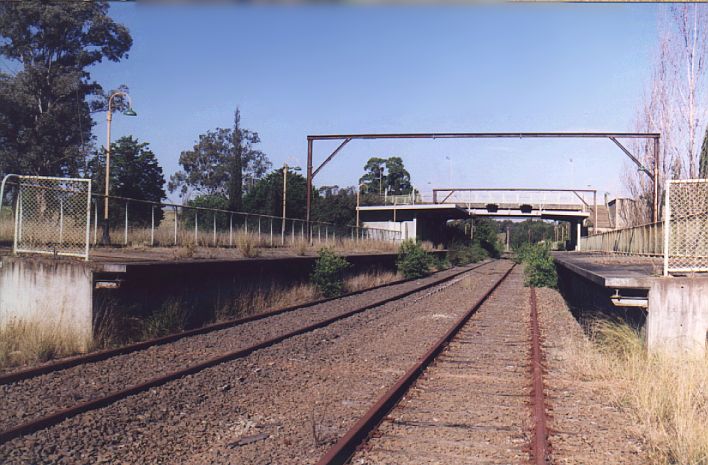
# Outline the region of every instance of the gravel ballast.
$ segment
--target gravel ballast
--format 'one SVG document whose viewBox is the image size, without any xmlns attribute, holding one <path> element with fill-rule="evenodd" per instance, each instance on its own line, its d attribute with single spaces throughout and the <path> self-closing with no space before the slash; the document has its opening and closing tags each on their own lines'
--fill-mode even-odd
<svg viewBox="0 0 708 465">
<path fill-rule="evenodd" d="M 235 361 L 229 362 L 119 401 L 105 408 L 83 414 L 53 427 L 0 445 L 0 459 L 7 463 L 278 463 L 311 463 L 356 420 L 381 393 L 423 353 L 510 264 L 501 260 L 485 266 L 453 281 L 340 321 L 329 326 L 288 340 Z M 208 335 L 211 344 L 238 344 L 245 334 L 227 330 Z M 119 367 L 127 373 L 132 367 L 143 372 L 145 362 L 152 368 L 170 362 L 169 353 L 155 362 L 149 357 Z M 297 320 L 301 325 L 309 312 Z M 257 330 L 268 331 L 267 324 Z M 144 352 L 159 352 L 159 347 Z"/>
</svg>

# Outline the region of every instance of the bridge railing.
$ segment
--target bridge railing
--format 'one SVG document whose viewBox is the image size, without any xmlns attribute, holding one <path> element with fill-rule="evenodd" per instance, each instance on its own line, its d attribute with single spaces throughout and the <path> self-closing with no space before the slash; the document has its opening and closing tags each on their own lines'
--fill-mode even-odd
<svg viewBox="0 0 708 465">
<path fill-rule="evenodd" d="M 457 204 L 477 204 L 481 203 L 508 204 L 524 204 L 537 205 L 541 208 L 554 205 L 568 207 L 576 207 L 581 211 L 589 211 L 596 208 L 597 201 L 596 190 L 588 189 L 554 189 L 512 188 L 433 188 L 432 202 L 436 204 L 452 203 Z"/>
<path fill-rule="evenodd" d="M 664 225 L 662 221 L 657 223 L 652 223 L 596 234 L 581 238 L 580 245 L 580 251 L 586 251 L 623 254 L 627 255 L 648 256 L 663 256 L 664 252 Z"/>
</svg>

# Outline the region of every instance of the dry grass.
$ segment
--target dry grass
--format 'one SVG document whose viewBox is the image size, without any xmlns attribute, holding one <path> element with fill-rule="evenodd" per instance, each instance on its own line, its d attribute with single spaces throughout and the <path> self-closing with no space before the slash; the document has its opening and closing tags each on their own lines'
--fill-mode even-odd
<svg viewBox="0 0 708 465">
<path fill-rule="evenodd" d="M 586 347 L 573 347 L 570 359 L 581 376 L 596 380 L 606 388 L 616 404 L 634 417 L 641 437 L 645 438 L 651 464 L 661 465 L 678 464 L 708 464 L 708 360 L 704 358 L 691 358 L 687 356 L 671 356 L 664 354 L 648 354 L 639 332 L 624 324 L 603 322 L 594 325 L 591 332 L 591 340 Z"/>
<path fill-rule="evenodd" d="M 344 287 L 347 292 L 352 292 L 373 287 L 395 281 L 403 278 L 396 273 L 390 272 L 375 272 L 373 273 L 364 273 L 349 277 L 345 279 Z"/>
<path fill-rule="evenodd" d="M 322 297 L 314 285 L 307 283 L 302 283 L 287 287 L 277 286 L 243 289 L 234 300 L 217 311 L 217 319 L 221 320 L 241 316 L 260 313 L 273 309 L 291 306 L 306 303 Z M 375 272 L 373 273 L 364 273 L 346 278 L 344 285 L 345 292 L 351 292 L 369 288 L 394 281 L 401 278 L 397 274 L 390 272 Z"/>
<path fill-rule="evenodd" d="M 177 245 L 175 245 L 174 230 L 163 224 L 156 228 L 152 242 L 150 228 L 129 228 L 127 242 L 126 243 L 123 229 L 112 229 L 111 234 L 112 243 L 125 245 L 134 249 L 149 247 L 171 247 L 179 257 L 188 253 L 180 249 L 193 250 L 197 248 L 217 248 L 238 250 L 244 257 L 255 257 L 260 255 L 262 249 L 272 249 L 291 250 L 297 255 L 315 254 L 323 246 L 331 247 L 339 253 L 397 252 L 398 242 L 377 240 L 357 240 L 346 237 L 320 236 L 314 235 L 311 241 L 298 234 L 286 234 L 283 238 L 278 230 L 271 235 L 269 229 L 262 229 L 260 234 L 255 230 L 234 229 L 232 233 L 217 230 L 216 235 L 212 231 L 200 230 L 196 238 L 193 230 L 182 229 L 177 231 Z M 433 250 L 432 244 L 426 243 L 425 248 Z M 91 240 L 93 245 L 93 231 L 91 231 Z M 100 239 L 100 231 L 96 239 Z"/>
<path fill-rule="evenodd" d="M 0 368 L 5 368 L 40 363 L 55 358 L 78 353 L 84 348 L 80 337 L 65 330 L 57 329 L 38 322 L 10 321 L 0 331 Z"/>
</svg>

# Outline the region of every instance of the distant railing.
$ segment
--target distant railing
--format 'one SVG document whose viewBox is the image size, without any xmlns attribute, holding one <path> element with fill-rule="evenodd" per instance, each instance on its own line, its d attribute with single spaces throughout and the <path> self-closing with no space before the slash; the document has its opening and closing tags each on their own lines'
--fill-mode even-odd
<svg viewBox="0 0 708 465">
<path fill-rule="evenodd" d="M 708 179 L 689 179 L 685 180 L 671 180 L 665 184 L 664 221 L 611 231 L 586 237 L 580 240 L 580 250 L 644 256 L 663 256 L 664 266 L 664 275 L 683 273 L 708 272 Z"/>
<path fill-rule="evenodd" d="M 258 247 L 292 246 L 304 243 L 315 244 L 332 244 L 345 239 L 395 242 L 400 240 L 401 233 L 395 230 L 337 225 L 330 223 L 245 212 L 222 209 L 157 202 L 114 196 L 109 196 L 109 211 L 112 219 L 110 230 L 111 243 L 124 245 L 135 244 L 154 246 L 199 246 L 232 247 L 240 245 L 246 240 Z M 105 196 L 96 194 L 92 203 L 92 245 L 96 246 L 101 244 L 101 206 Z"/>
<path fill-rule="evenodd" d="M 336 244 L 346 240 L 396 242 L 401 240 L 401 232 L 396 230 L 338 225 L 330 223 L 214 208 L 184 205 L 113 196 L 108 196 L 109 216 L 109 236 L 111 245 L 163 246 L 262 247 L 296 246 L 314 244 Z M 0 241 L 7 243 L 18 243 L 18 231 L 22 231 L 21 239 L 26 242 L 29 237 L 35 241 L 34 248 L 56 253 L 61 252 L 71 238 L 69 233 L 78 221 L 69 213 L 70 202 L 61 203 L 64 188 L 58 184 L 51 192 L 57 191 L 56 213 L 25 221 L 28 212 L 43 212 L 49 208 L 40 209 L 46 202 L 31 210 L 26 201 L 37 198 L 18 190 L 19 182 L 8 181 L 4 195 L 5 205 L 0 204 Z M 103 208 L 105 196 L 92 193 L 84 203 L 83 221 L 86 247 L 97 247 L 103 243 Z M 44 235 L 29 234 L 30 226 L 35 230 L 44 231 Z M 46 218 L 46 224 L 38 222 Z"/>
<path fill-rule="evenodd" d="M 576 206 L 580 210 L 585 211 L 592 210 L 596 205 L 596 190 L 586 189 L 503 188 L 502 188 L 435 188 L 433 192 L 432 203 L 453 203 L 457 204 L 474 203 L 503 203 L 549 205 L 565 205 Z"/>
<path fill-rule="evenodd" d="M 662 256 L 664 252 L 664 226 L 663 222 L 659 222 L 606 232 L 581 238 L 580 243 L 580 251 L 589 251 L 644 256 Z"/>
</svg>

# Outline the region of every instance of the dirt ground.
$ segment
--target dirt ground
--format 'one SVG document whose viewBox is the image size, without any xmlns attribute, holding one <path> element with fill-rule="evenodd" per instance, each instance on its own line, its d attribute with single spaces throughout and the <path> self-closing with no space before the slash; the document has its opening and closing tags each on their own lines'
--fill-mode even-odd
<svg viewBox="0 0 708 465">
<path fill-rule="evenodd" d="M 643 447 L 643 442 L 629 416 L 617 408 L 610 399 L 609 391 L 610 387 L 586 376 L 576 363 L 571 363 L 572 357 L 582 357 L 581 350 L 593 350 L 585 342 L 585 334 L 568 309 L 561 295 L 553 289 L 537 289 L 538 308 L 543 338 L 543 349 L 546 361 L 545 383 L 547 400 L 550 407 L 550 443 L 555 464 L 612 465 L 638 465 L 646 463 Z"/>
</svg>

